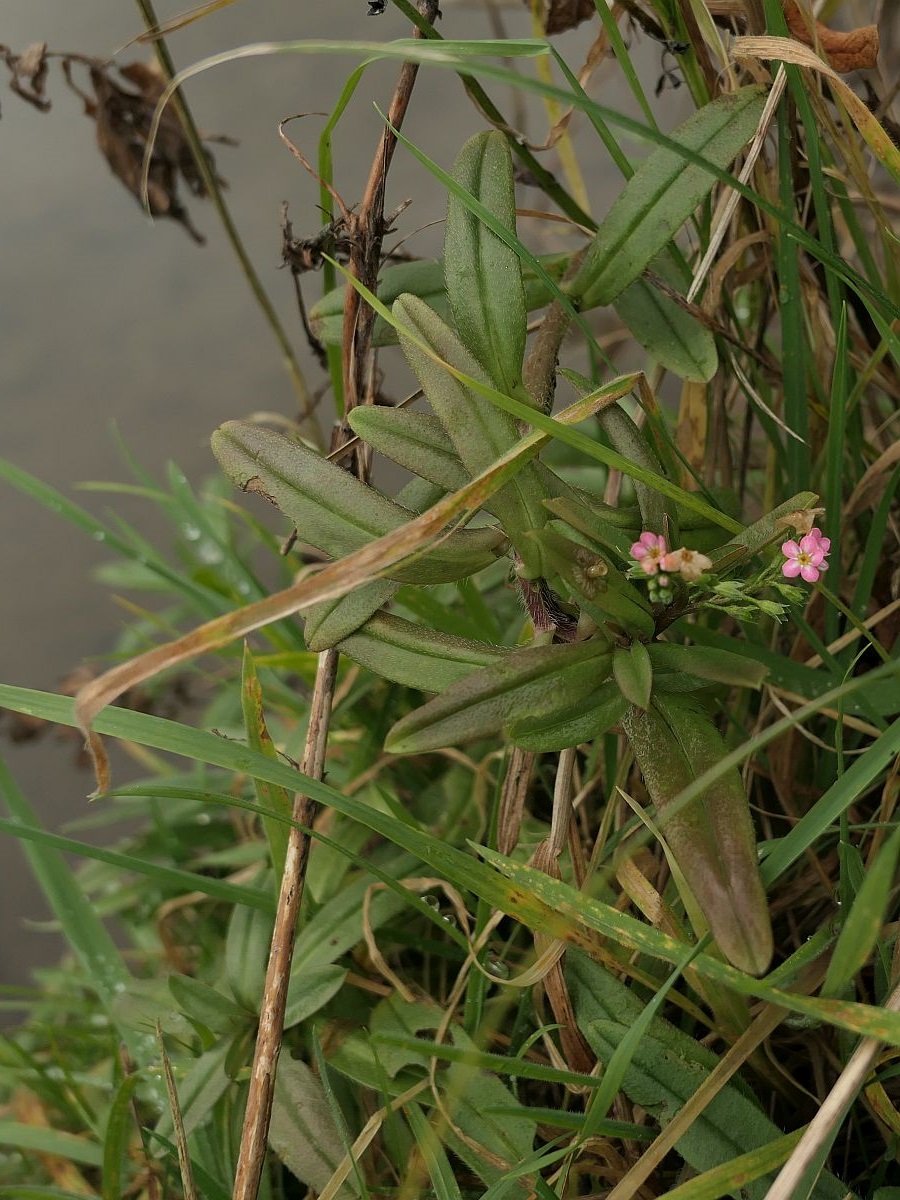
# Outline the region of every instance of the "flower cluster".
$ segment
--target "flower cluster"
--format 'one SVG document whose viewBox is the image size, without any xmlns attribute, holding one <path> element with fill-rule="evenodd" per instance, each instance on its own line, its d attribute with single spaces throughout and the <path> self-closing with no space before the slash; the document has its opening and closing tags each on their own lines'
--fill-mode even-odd
<svg viewBox="0 0 900 1200">
<path fill-rule="evenodd" d="M 630 552 L 640 568 L 650 578 L 649 589 L 651 601 L 662 603 L 670 603 L 673 595 L 670 585 L 670 574 L 679 574 L 686 582 L 694 582 L 713 565 L 711 560 L 700 552 L 683 547 L 670 552 L 663 536 L 645 530 L 631 547 Z"/>
<path fill-rule="evenodd" d="M 782 548 L 786 560 L 782 566 L 782 574 L 789 579 L 799 576 L 808 583 L 815 583 L 828 568 L 827 556 L 830 552 L 831 542 L 829 538 L 823 536 L 819 528 L 813 527 L 799 542 L 792 540 L 783 543 Z"/>
</svg>

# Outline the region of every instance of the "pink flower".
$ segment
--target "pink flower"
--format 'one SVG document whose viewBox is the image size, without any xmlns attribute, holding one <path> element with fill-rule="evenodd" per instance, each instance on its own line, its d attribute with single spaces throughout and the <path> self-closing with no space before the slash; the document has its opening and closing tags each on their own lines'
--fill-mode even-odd
<svg viewBox="0 0 900 1200">
<path fill-rule="evenodd" d="M 831 541 L 822 535 L 818 528 L 812 528 L 809 533 L 800 539 L 799 543 L 792 540 L 785 542 L 781 547 L 786 559 L 782 567 L 782 574 L 789 579 L 799 576 L 808 583 L 815 583 L 828 568 L 827 556 L 830 551 Z"/>
<path fill-rule="evenodd" d="M 681 549 L 668 553 L 662 563 L 662 568 L 667 571 L 679 573 L 686 581 L 695 581 L 706 571 L 712 567 L 712 562 L 708 557 L 699 552 L 683 547 Z"/>
<path fill-rule="evenodd" d="M 630 549 L 631 556 L 636 559 L 644 572 L 648 575 L 654 575 L 659 571 L 667 551 L 667 545 L 664 537 L 646 531 L 641 533 L 638 541 L 633 544 Z"/>
</svg>

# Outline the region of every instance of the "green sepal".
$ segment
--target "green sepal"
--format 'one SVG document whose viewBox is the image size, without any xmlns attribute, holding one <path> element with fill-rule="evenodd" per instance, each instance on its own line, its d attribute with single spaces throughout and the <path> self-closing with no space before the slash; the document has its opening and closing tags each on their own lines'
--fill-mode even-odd
<svg viewBox="0 0 900 1200">
<path fill-rule="evenodd" d="M 636 340 L 665 368 L 683 380 L 706 382 L 712 378 L 718 368 L 718 358 L 714 336 L 698 319 L 648 280 L 638 278 L 615 299 L 614 306 L 621 319 Z M 690 275 L 679 258 L 668 248 L 649 263 L 649 269 L 678 292 L 687 291 L 691 281 Z"/>
<path fill-rule="evenodd" d="M 759 874 L 755 837 L 748 803 L 737 768 L 733 768 L 703 792 L 699 798 L 669 813 L 671 803 L 685 787 L 723 758 L 727 748 L 706 714 L 681 697 L 655 695 L 648 711 L 630 707 L 621 721 L 656 810 L 660 829 L 710 929 L 726 958 L 736 967 L 752 975 L 764 974 L 772 957 L 773 941 L 767 899 Z"/>
<path fill-rule="evenodd" d="M 536 721 L 528 716 L 507 726 L 506 732 L 511 741 L 522 749 L 535 752 L 552 752 L 590 742 L 620 723 L 628 705 L 616 683 L 607 680 L 582 701 L 562 712 L 551 720 Z"/>
<path fill-rule="evenodd" d="M 653 683 L 653 670 L 647 647 L 641 641 L 635 641 L 626 649 L 618 649 L 614 651 L 612 661 L 613 677 L 623 696 L 629 703 L 644 711 L 649 707 Z"/>
<path fill-rule="evenodd" d="M 393 310 L 401 324 L 412 331 L 418 341 L 401 335 L 401 344 L 410 366 L 449 437 L 464 467 L 473 477 L 487 470 L 520 440 L 514 419 L 447 371 L 445 363 L 490 389 L 491 385 L 485 373 L 449 326 L 426 305 L 412 296 L 404 296 L 396 302 Z M 511 481 L 491 497 L 486 506 L 500 521 L 522 558 L 527 573 L 533 577 L 542 574 L 539 557 L 532 546 L 523 543 L 523 536 L 528 530 L 542 527 L 548 517 L 542 503 L 547 494 L 533 463 L 524 463 Z M 437 361 L 417 343 L 425 344 L 441 361 Z"/>
<path fill-rule="evenodd" d="M 594 237 L 577 272 L 566 291 L 581 308 L 610 303 L 640 276 L 714 187 L 717 177 L 672 149 L 659 147 L 642 163 L 613 204 Z M 724 170 L 753 136 L 765 102 L 766 88 L 754 84 L 723 95 L 701 108 L 671 134 L 673 140 Z"/>
<path fill-rule="evenodd" d="M 501 391 L 514 395 L 519 388 L 526 340 L 527 311 L 519 256 L 465 204 L 459 194 L 449 191 L 444 250 L 444 271 L 446 288 L 455 324 L 461 339 Z M 454 181 L 483 205 L 503 228 L 516 235 L 516 206 L 511 153 L 506 137 L 498 131 L 483 131 L 466 141 L 452 168 Z"/>
<path fill-rule="evenodd" d="M 354 478 L 340 467 L 301 444 L 257 425 L 229 421 L 213 434 L 212 448 L 227 476 L 243 490 L 257 492 L 269 499 L 297 526 L 303 540 L 336 558 L 349 554 L 411 521 L 417 515 Z M 416 557 L 413 563 L 390 569 L 390 576 L 403 582 L 426 584 L 453 581 L 475 573 L 495 560 L 505 540 L 498 529 L 457 530 L 441 540 L 439 545 Z"/>
<path fill-rule="evenodd" d="M 657 642 L 649 646 L 649 658 L 654 670 L 669 671 L 683 674 L 694 678 L 700 686 L 713 682 L 742 687 L 760 688 L 769 672 L 768 667 L 736 652 L 700 646 L 687 647 L 676 644 Z"/>
<path fill-rule="evenodd" d="M 550 722 L 592 692 L 598 681 L 606 678 L 609 668 L 609 646 L 604 637 L 585 642 L 563 645 L 535 646 L 509 652 L 502 661 L 471 674 L 422 707 L 406 716 L 393 727 L 386 740 L 386 749 L 394 753 L 418 753 L 500 733 L 508 725 L 527 716 L 534 720 Z"/>
<path fill-rule="evenodd" d="M 371 618 L 365 625 L 339 644 L 340 651 L 354 661 L 389 680 L 425 691 L 438 692 L 443 691 L 480 668 L 490 665 L 510 653 L 505 649 L 435 631 L 391 614 L 380 613 Z"/>
<path fill-rule="evenodd" d="M 612 620 L 630 633 L 651 637 L 655 632 L 655 623 L 648 600 L 620 571 L 590 549 L 562 534 L 550 524 L 541 530 L 528 535 L 540 543 L 545 563 L 564 583 L 573 602 L 600 627 Z"/>
</svg>

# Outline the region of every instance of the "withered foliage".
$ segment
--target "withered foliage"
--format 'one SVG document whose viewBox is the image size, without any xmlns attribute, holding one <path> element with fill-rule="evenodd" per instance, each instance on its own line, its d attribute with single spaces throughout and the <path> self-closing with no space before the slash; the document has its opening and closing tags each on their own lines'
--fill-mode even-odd
<svg viewBox="0 0 900 1200">
<path fill-rule="evenodd" d="M 156 63 L 135 62 L 121 66 L 77 54 L 48 51 L 45 43 L 35 43 L 19 54 L 0 44 L 0 59 L 10 71 L 10 87 L 17 95 L 42 111 L 49 111 L 52 102 L 45 95 L 49 58 L 59 58 L 67 84 L 83 101 L 85 114 L 95 123 L 97 143 L 114 174 L 143 206 L 141 179 L 153 114 L 166 83 Z M 154 217 L 168 217 L 180 223 L 198 244 L 206 241 L 195 227 L 178 191 L 182 182 L 195 197 L 206 197 L 207 189 L 175 108 L 169 105 L 163 114 L 151 155 L 147 191 L 148 210 Z M 226 184 L 216 173 L 212 154 L 204 149 L 209 169 L 221 187 Z M 75 73 L 87 72 L 87 87 L 80 86 Z M 206 137 L 207 141 L 230 142 L 226 137 Z"/>
<path fill-rule="evenodd" d="M 52 102 L 45 95 L 46 82 L 48 72 L 46 43 L 32 43 L 18 56 L 8 47 L 0 44 L 0 54 L 11 75 L 9 83 L 11 90 L 24 100 L 43 112 L 49 111 Z"/>
<path fill-rule="evenodd" d="M 582 22 L 596 15 L 596 8 L 593 0 L 547 0 L 545 22 L 546 34 L 551 35 L 561 33 L 573 28 Z M 530 0 L 523 1 L 530 6 Z"/>
</svg>

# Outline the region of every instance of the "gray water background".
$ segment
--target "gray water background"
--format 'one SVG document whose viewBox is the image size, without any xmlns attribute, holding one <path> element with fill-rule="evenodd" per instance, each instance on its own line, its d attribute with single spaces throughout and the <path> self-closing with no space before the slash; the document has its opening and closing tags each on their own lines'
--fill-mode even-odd
<svg viewBox="0 0 900 1200">
<path fill-rule="evenodd" d="M 201 249 L 173 221 L 150 222 L 112 175 L 96 148 L 92 126 L 54 64 L 49 85 L 54 109 L 41 115 L 8 91 L 0 74 L 0 455 L 67 493 L 99 516 L 113 507 L 161 546 L 169 535 L 151 504 L 71 490 L 82 480 L 130 479 L 115 446 L 110 424 L 157 477 L 173 458 L 196 487 L 216 469 L 207 442 L 218 423 L 261 409 L 293 416 L 296 402 L 273 338 L 246 286 L 210 206 L 192 201 L 192 216 L 209 240 Z M 315 388 L 324 380 L 304 346 L 288 274 L 280 271 L 279 201 L 289 200 L 296 234 L 314 234 L 320 226 L 316 187 L 277 139 L 277 122 L 289 114 L 331 109 L 356 58 L 277 56 L 229 64 L 191 81 L 186 92 L 201 127 L 239 138 L 239 148 L 216 150 L 232 213 Z M 110 556 L 102 547 L 5 485 L 0 487 L 0 681 L 53 691 L 71 668 L 109 653 L 126 619 L 90 571 Z M 408 34 L 406 23 L 391 7 L 383 18 L 367 18 L 365 0 L 244 0 L 169 40 L 178 67 L 249 41 L 325 38 L 387 40 Z M 135 5 L 116 0 L 1 0 L 0 41 L 20 52 L 29 42 L 45 40 L 53 49 L 105 56 L 142 30 Z M 16 840 L 0 836 L 0 983 L 25 984 L 33 966 L 57 960 L 61 942 L 32 924 L 49 916 Z M 74 765 L 74 746 L 51 737 L 16 747 L 0 738 L 0 749 L 45 826 L 54 830 L 86 812 L 90 777 Z M 404 132 L 447 169 L 465 137 L 483 125 L 452 73 L 431 69 L 420 80 Z M 387 105 L 397 67 L 391 64 L 372 67 L 335 139 L 336 177 L 350 203 L 360 195 L 380 128 L 371 100 Z M 425 170 L 401 148 L 390 174 L 387 208 L 414 197 L 400 227 L 403 234 L 443 217 L 444 196 Z M 593 212 L 600 216 L 622 183 L 582 119 L 572 126 L 579 144 L 593 147 L 585 158 Z M 484 12 L 447 1 L 442 30 L 447 37 L 491 36 Z M 611 63 L 596 74 L 591 94 L 634 113 Z M 413 237 L 407 248 L 424 256 L 440 251 L 441 225 Z M 316 118 L 293 125 L 293 134 L 313 158 L 320 122 Z M 556 41 L 576 69 L 588 45 L 583 31 Z M 660 48 L 647 42 L 637 49 L 651 87 L 660 69 Z M 502 8 L 510 36 L 530 35 L 525 9 Z M 686 96 L 670 92 L 662 109 L 669 128 L 687 112 Z M 191 7 L 186 0 L 157 5 L 162 20 Z M 502 109 L 510 110 L 510 96 L 495 84 L 489 90 Z M 542 140 L 545 118 L 533 108 L 531 133 Z M 524 201 L 539 208 L 550 207 L 532 190 Z M 147 48 L 133 47 L 122 60 L 147 57 Z"/>
</svg>

